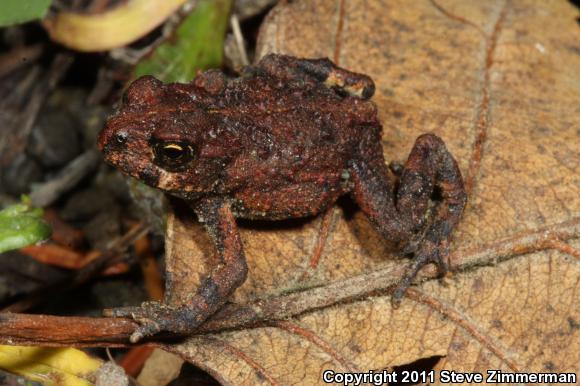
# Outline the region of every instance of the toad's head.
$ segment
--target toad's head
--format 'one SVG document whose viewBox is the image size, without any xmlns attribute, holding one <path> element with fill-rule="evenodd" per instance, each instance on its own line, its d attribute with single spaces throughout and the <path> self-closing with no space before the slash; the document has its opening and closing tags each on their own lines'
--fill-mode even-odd
<svg viewBox="0 0 580 386">
<path fill-rule="evenodd" d="M 179 197 L 190 199 L 212 190 L 218 185 L 225 166 L 236 146 L 235 139 L 224 133 L 224 122 L 219 109 L 214 105 L 215 95 L 219 88 L 213 83 L 214 89 L 195 81 L 190 84 L 171 83 L 165 84 L 151 76 L 144 76 L 134 81 L 126 91 L 120 108 L 116 114 L 109 118 L 99 137 L 98 144 L 107 162 L 118 168 L 123 172 L 136 178 L 151 186 L 156 187 Z"/>
</svg>

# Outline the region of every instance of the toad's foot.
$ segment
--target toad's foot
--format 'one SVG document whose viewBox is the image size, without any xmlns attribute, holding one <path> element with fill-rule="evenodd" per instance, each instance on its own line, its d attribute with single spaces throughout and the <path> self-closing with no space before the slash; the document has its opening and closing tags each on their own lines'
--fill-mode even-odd
<svg viewBox="0 0 580 386">
<path fill-rule="evenodd" d="M 192 308 L 182 307 L 175 307 L 156 302 L 144 302 L 141 306 L 123 307 L 103 310 L 105 316 L 126 318 L 130 318 L 138 322 L 140 326 L 131 334 L 130 339 L 131 343 L 136 343 L 146 337 L 154 335 L 162 331 L 167 331 L 178 334 L 183 334 L 192 333 L 205 319 L 203 315 Z"/>
<path fill-rule="evenodd" d="M 445 276 L 449 270 L 447 258 L 448 254 L 448 248 L 441 244 L 436 244 L 430 241 L 425 241 L 415 254 L 414 261 L 408 269 L 402 280 L 400 281 L 395 290 L 392 297 L 392 303 L 395 308 L 399 306 L 401 300 L 421 269 L 426 265 L 430 263 L 436 264 L 440 278 L 446 277 Z"/>
<path fill-rule="evenodd" d="M 454 229 L 458 223 L 466 203 L 467 196 L 459 168 L 442 140 L 434 134 L 424 134 L 417 139 L 402 171 L 399 167 L 393 167 L 395 174 L 400 175 L 398 185 L 394 186 L 392 179 L 384 165 L 381 141 L 371 137 L 364 137 L 359 148 L 364 149 L 359 158 L 350 162 L 350 169 L 353 188 L 351 193 L 357 203 L 383 237 L 399 246 L 403 255 L 414 254 L 415 260 L 393 293 L 393 304 L 397 305 L 422 267 L 429 263 L 435 263 L 441 275 L 448 271 L 447 261 L 448 249 Z"/>
</svg>

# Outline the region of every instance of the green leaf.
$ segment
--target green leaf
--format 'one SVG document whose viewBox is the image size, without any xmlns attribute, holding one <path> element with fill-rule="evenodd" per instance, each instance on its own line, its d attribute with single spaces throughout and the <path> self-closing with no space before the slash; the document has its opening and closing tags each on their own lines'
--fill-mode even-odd
<svg viewBox="0 0 580 386">
<path fill-rule="evenodd" d="M 25 22 L 37 19 L 43 18 L 46 13 L 51 2 L 51 0 L 0 0 L 0 26 L 6 26 Z"/>
<path fill-rule="evenodd" d="M 172 36 L 157 47 L 151 55 L 137 65 L 135 69 L 135 76 L 152 75 L 166 82 L 187 82 L 194 78 L 198 70 L 218 67 L 222 64 L 224 39 L 233 0 L 199 0 L 190 14 L 185 17 Z"/>
<path fill-rule="evenodd" d="M 10 250 L 20 248 L 48 238 L 51 234 L 51 230 L 49 226 L 42 218 L 42 209 L 31 207 L 30 200 L 25 197 L 21 203 L 10 206 L 0 211 L 0 253 Z"/>
</svg>

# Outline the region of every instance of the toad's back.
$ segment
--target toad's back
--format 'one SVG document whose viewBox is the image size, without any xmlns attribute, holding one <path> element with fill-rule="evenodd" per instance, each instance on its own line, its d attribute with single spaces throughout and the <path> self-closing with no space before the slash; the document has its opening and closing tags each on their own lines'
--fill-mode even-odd
<svg viewBox="0 0 580 386">
<path fill-rule="evenodd" d="M 230 191 L 233 197 L 233 207 L 239 217 L 276 219 L 317 214 L 349 189 L 347 166 L 348 161 L 356 156 L 362 138 L 371 136 L 380 141 L 380 125 L 377 119 L 375 105 L 365 98 L 351 95 L 344 88 L 328 86 L 318 79 L 303 74 L 282 74 L 271 74 L 263 67 L 253 68 L 240 78 L 227 81 L 221 96 L 217 100 L 216 113 L 222 115 L 222 120 L 239 141 L 240 151 L 226 169 L 226 177 L 222 180 L 226 191 Z"/>
</svg>

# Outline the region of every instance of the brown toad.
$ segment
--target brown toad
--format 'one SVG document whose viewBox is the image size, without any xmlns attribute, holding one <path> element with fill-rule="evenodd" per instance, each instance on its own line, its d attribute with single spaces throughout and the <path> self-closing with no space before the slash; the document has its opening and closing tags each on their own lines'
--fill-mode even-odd
<svg viewBox="0 0 580 386">
<path fill-rule="evenodd" d="M 386 165 L 381 144 L 382 130 L 374 103 L 369 100 L 374 92 L 374 83 L 369 77 L 339 68 L 327 59 L 303 59 L 273 54 L 265 57 L 255 66 L 246 67 L 240 77 L 231 79 L 216 69 L 200 74 L 190 84 L 164 84 L 150 76 L 139 78 L 127 89 L 120 111 L 109 119 L 99 138 L 99 146 L 108 162 L 130 175 L 188 202 L 205 226 L 215 245 L 220 263 L 203 282 L 188 304 L 174 308 L 160 303 L 146 303 L 141 307 L 129 307 L 110 310 L 109 315 L 134 318 L 141 324 L 131 337 L 132 342 L 164 330 L 184 334 L 193 332 L 201 323 L 222 306 L 233 292 L 246 279 L 247 268 L 242 244 L 237 230 L 235 218 L 275 220 L 316 215 L 332 205 L 343 194 L 349 193 L 382 236 L 399 247 L 405 253 L 414 253 L 415 261 L 393 294 L 395 302 L 400 300 L 420 268 L 430 262 L 436 263 L 441 274 L 447 271 L 446 257 L 452 232 L 467 201 L 460 170 L 441 139 L 431 133 L 418 137 L 396 185 Z M 435 206 L 429 209 L 429 200 L 434 200 Z"/>
</svg>

